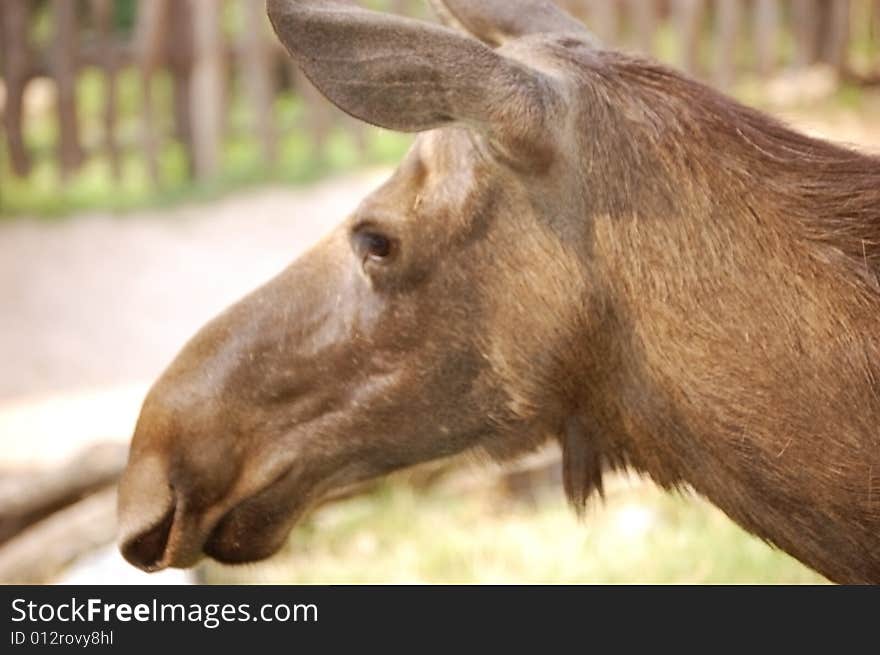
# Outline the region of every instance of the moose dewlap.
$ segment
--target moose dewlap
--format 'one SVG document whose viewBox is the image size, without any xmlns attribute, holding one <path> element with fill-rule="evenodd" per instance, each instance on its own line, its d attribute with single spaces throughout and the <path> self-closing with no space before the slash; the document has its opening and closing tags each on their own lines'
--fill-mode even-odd
<svg viewBox="0 0 880 655">
<path fill-rule="evenodd" d="M 563 447 L 565 490 L 577 506 L 600 488 L 603 470 L 632 467 L 668 488 L 689 484 L 743 526 L 838 582 L 880 582 L 880 160 L 802 135 L 658 64 L 603 49 L 578 22 L 542 0 L 439 0 L 434 3 L 450 28 L 376 13 L 339 0 L 269 0 L 267 9 L 278 36 L 312 82 L 344 112 L 384 128 L 421 133 L 395 174 L 314 250 L 200 330 L 156 384 L 144 403 L 119 496 L 123 554 L 146 570 L 193 565 L 203 554 L 227 562 L 258 560 L 277 551 L 299 516 L 335 489 L 412 465 L 475 448 L 506 459 L 558 438 Z"/>
</svg>

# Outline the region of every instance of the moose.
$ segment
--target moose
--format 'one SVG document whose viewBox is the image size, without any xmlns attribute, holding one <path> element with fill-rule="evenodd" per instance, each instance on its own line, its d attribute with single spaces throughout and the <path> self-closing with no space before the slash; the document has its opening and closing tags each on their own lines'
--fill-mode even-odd
<svg viewBox="0 0 880 655">
<path fill-rule="evenodd" d="M 360 120 L 392 130 L 419 133 L 398 170 L 333 232 L 278 276 L 215 318 L 190 341 L 150 391 L 141 411 L 119 493 L 120 549 L 129 562 L 147 571 L 192 566 L 205 556 L 227 563 L 255 561 L 275 554 L 300 516 L 333 491 L 431 460 L 474 450 L 503 461 L 559 440 L 566 495 L 577 509 L 602 491 L 603 473 L 628 468 L 645 474 L 665 489 L 692 488 L 740 525 L 838 583 L 880 583 L 880 158 L 811 138 L 651 60 L 605 49 L 584 26 L 547 0 L 434 0 L 443 26 L 366 10 L 347 0 L 268 0 L 273 29 L 307 77 L 336 107 Z"/>
</svg>

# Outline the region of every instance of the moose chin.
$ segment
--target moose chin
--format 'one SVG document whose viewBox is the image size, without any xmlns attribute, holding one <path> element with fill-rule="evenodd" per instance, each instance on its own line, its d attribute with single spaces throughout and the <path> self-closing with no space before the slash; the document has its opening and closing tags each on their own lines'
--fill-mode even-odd
<svg viewBox="0 0 880 655">
<path fill-rule="evenodd" d="M 475 449 L 504 460 L 557 440 L 562 445 L 565 491 L 577 508 L 601 489 L 603 472 L 631 467 L 666 488 L 691 487 L 738 523 L 836 582 L 880 581 L 880 159 L 796 133 L 774 120 L 657 63 L 604 49 L 581 24 L 543 0 L 437 0 L 434 4 L 446 27 L 369 11 L 342 0 L 269 0 L 268 13 L 279 38 L 314 85 L 342 111 L 371 124 L 420 135 L 395 173 L 328 237 L 272 280 L 210 322 L 184 348 L 145 399 L 119 495 L 122 553 L 144 570 L 190 566 L 206 555 L 225 562 L 255 561 L 277 552 L 300 515 L 338 489 L 434 459 Z"/>
</svg>

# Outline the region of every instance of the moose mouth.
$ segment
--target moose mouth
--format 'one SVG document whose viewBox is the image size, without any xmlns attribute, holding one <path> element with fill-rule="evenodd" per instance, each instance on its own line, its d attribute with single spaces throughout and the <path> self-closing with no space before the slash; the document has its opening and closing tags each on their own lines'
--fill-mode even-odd
<svg viewBox="0 0 880 655">
<path fill-rule="evenodd" d="M 123 539 L 120 550 L 127 561 L 147 572 L 157 572 L 167 568 L 187 568 L 195 566 L 205 555 L 221 563 L 232 564 L 258 561 L 269 557 L 281 549 L 291 528 L 303 512 L 304 503 L 290 501 L 292 497 L 306 498 L 309 494 L 290 494 L 289 475 L 284 475 L 257 493 L 200 513 L 189 511 L 185 501 L 181 501 L 173 491 L 169 497 L 167 509 L 145 529 Z"/>
<path fill-rule="evenodd" d="M 293 507 L 287 507 L 287 511 L 282 513 L 278 509 L 277 493 L 273 487 L 242 502 L 234 507 L 221 518 L 209 535 L 202 549 L 204 554 L 220 563 L 229 564 L 239 564 L 259 561 L 272 556 L 282 548 L 291 529 L 303 513 L 303 503 L 298 503 Z"/>
</svg>

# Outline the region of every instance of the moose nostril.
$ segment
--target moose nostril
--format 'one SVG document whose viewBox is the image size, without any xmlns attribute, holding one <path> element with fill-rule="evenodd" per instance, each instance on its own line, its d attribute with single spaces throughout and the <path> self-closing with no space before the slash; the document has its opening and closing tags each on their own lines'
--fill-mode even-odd
<svg viewBox="0 0 880 655">
<path fill-rule="evenodd" d="M 176 511 L 176 503 L 174 503 L 163 518 L 155 525 L 146 531 L 128 540 L 122 547 L 122 554 L 130 563 L 146 571 L 153 571 L 159 568 L 159 564 L 163 558 L 166 550 Z"/>
</svg>

